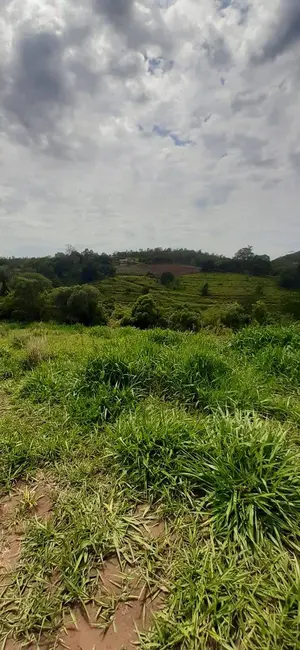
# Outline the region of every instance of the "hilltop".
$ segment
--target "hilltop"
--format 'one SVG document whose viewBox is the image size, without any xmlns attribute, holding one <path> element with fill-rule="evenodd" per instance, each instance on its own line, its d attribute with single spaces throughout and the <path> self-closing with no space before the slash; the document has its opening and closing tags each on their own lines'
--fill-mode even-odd
<svg viewBox="0 0 300 650">
<path fill-rule="evenodd" d="M 298 252 L 291 253 L 284 256 L 279 257 L 272 261 L 272 265 L 276 268 L 281 268 L 294 266 L 300 263 L 300 251 L 296 251 Z"/>
</svg>

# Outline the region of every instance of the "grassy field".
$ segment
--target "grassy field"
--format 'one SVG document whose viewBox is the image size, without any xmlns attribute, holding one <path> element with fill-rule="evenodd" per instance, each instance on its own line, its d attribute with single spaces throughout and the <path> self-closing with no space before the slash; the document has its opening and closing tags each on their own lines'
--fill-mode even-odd
<svg viewBox="0 0 300 650">
<path fill-rule="evenodd" d="M 300 437 L 300 326 L 247 328 L 237 334 L 179 333 L 167 330 L 138 331 L 130 328 L 118 329 L 32 325 L 25 328 L 1 324 L 0 335 L 0 647 L 12 650 L 23 647 L 119 650 L 135 648 L 137 641 L 144 650 L 299 650 L 300 631 Z M 192 278 L 184 278 L 189 287 L 192 294 Z"/>
<path fill-rule="evenodd" d="M 116 306 L 127 307 L 133 304 L 145 289 L 149 289 L 154 296 L 158 306 L 169 312 L 183 304 L 188 304 L 191 309 L 197 311 L 204 310 L 211 306 L 249 299 L 263 300 L 271 311 L 277 311 L 281 302 L 287 293 L 292 297 L 292 293 L 280 288 L 275 277 L 256 277 L 238 274 L 200 273 L 178 278 L 173 288 L 164 288 L 157 280 L 144 276 L 123 276 L 119 275 L 115 278 L 105 280 L 98 285 L 100 292 L 104 299 L 113 301 Z M 209 294 L 206 298 L 201 295 L 201 291 L 206 281 L 209 286 Z"/>
</svg>

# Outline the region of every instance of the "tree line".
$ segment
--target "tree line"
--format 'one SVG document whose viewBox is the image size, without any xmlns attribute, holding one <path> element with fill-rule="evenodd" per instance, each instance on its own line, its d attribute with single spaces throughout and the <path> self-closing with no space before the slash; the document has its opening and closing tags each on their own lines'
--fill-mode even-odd
<svg viewBox="0 0 300 650">
<path fill-rule="evenodd" d="M 229 272 L 261 276 L 276 275 L 280 277 L 281 286 L 294 289 L 300 287 L 300 265 L 278 267 L 276 263 L 272 263 L 268 255 L 259 255 L 254 252 L 252 246 L 243 247 L 231 258 L 206 252 L 186 249 L 157 248 L 137 251 L 122 251 L 109 255 L 105 253 L 100 254 L 89 249 L 79 252 L 69 245 L 65 252 L 59 252 L 52 256 L 36 257 L 30 258 L 0 257 L 0 294 L 5 295 L 12 277 L 26 273 L 38 273 L 49 279 L 54 287 L 96 283 L 108 277 L 114 277 L 121 260 L 125 259 L 136 263 L 151 264 L 169 264 L 195 266 L 204 272 Z"/>
<path fill-rule="evenodd" d="M 113 255 L 99 254 L 89 249 L 79 252 L 69 246 L 65 252 L 59 252 L 52 256 L 32 258 L 0 258 L 0 318 L 26 321 L 43 320 L 54 320 L 67 323 L 102 324 L 107 321 L 107 310 L 96 284 L 107 278 L 114 277 L 119 261 L 125 257 L 144 263 L 197 264 L 202 271 L 208 273 L 213 271 L 242 273 L 257 276 L 269 275 L 277 273 L 282 287 L 295 290 L 300 288 L 300 265 L 281 269 L 275 268 L 267 255 L 256 255 L 250 245 L 241 249 L 231 258 L 224 257 L 185 249 L 149 249 L 145 251 L 125 251 Z M 171 272 L 162 273 L 160 282 L 166 286 L 177 282 Z M 203 296 L 209 296 L 209 286 L 206 281 L 201 290 Z M 298 303 L 296 315 L 294 305 L 289 306 L 289 312 L 300 318 Z M 131 317 L 131 323 L 137 322 L 135 313 Z M 182 323 L 189 315 L 181 315 Z"/>
</svg>

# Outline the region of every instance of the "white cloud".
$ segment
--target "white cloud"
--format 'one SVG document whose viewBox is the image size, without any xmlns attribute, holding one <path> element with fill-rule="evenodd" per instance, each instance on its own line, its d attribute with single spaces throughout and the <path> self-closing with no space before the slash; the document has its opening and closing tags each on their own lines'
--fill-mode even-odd
<svg viewBox="0 0 300 650">
<path fill-rule="evenodd" d="M 80 5 L 63 0 L 2 0 L 0 11 L 0 193 L 1 254 L 47 254 L 63 248 L 67 243 L 106 251 L 155 245 L 196 247 L 231 254 L 240 246 L 251 242 L 258 251 L 275 255 L 300 247 L 300 228 L 298 210 L 300 194 L 299 177 L 300 169 L 298 108 L 300 91 L 298 64 L 300 48 L 300 19 L 297 0 L 242 0 L 138 0 L 90 0 Z"/>
</svg>

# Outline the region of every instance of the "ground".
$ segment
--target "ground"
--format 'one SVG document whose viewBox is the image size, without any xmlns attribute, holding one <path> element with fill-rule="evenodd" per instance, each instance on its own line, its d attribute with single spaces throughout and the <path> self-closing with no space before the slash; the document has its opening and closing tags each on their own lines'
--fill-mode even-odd
<svg viewBox="0 0 300 650">
<path fill-rule="evenodd" d="M 300 547 L 300 450 L 299 439 L 300 407 L 300 326 L 250 327 L 237 334 L 179 333 L 166 330 L 143 332 L 129 328 L 120 329 L 72 327 L 38 324 L 25 327 L 1 324 L 0 333 L 0 640 L 3 648 L 70 648 L 74 650 L 129 650 L 138 644 L 145 650 L 262 650 L 295 650 L 299 649 Z"/>
</svg>

